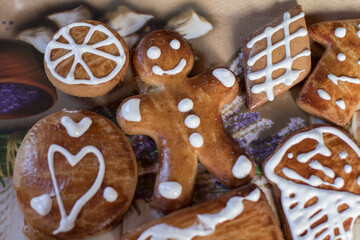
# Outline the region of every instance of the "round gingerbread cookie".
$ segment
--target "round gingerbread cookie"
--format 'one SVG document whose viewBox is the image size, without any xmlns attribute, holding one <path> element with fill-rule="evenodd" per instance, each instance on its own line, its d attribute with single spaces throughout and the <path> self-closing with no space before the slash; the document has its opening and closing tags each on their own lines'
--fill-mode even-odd
<svg viewBox="0 0 360 240">
<path fill-rule="evenodd" d="M 31 239 L 75 239 L 89 237 L 110 230 L 118 224 L 130 205 L 134 195 L 137 181 L 136 159 L 128 140 L 121 130 L 109 120 L 97 114 L 87 111 L 63 110 L 41 120 L 32 127 L 21 144 L 16 160 L 14 171 L 14 186 L 18 204 L 25 217 L 24 233 Z"/>
<path fill-rule="evenodd" d="M 68 94 L 81 97 L 92 97 L 104 95 L 111 90 L 125 78 L 127 68 L 129 61 L 129 55 L 128 50 L 124 41 L 118 33 L 103 23 L 91 20 L 71 23 L 63 27 L 57 31 L 47 46 L 44 57 L 44 64 L 46 73 L 49 79 L 56 88 Z"/>
</svg>

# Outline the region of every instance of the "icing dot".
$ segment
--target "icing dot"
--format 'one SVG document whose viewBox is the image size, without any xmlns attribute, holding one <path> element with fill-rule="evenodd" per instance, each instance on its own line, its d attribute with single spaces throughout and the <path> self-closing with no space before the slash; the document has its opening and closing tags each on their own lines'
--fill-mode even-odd
<svg viewBox="0 0 360 240">
<path fill-rule="evenodd" d="M 339 61 L 343 61 L 347 58 L 346 57 L 343 53 L 339 53 L 337 56 L 337 58 Z"/>
<path fill-rule="evenodd" d="M 287 157 L 290 159 L 294 158 L 293 157 L 293 153 L 288 153 Z"/>
<path fill-rule="evenodd" d="M 170 44 L 171 48 L 176 50 L 180 48 L 180 42 L 176 39 L 175 39 L 171 41 Z"/>
<path fill-rule="evenodd" d="M 344 168 L 345 173 L 349 173 L 353 170 L 352 169 L 351 165 L 346 164 L 344 167 Z"/>
<path fill-rule="evenodd" d="M 128 121 L 136 122 L 140 122 L 141 121 L 140 106 L 140 99 L 136 98 L 134 98 L 129 100 L 122 105 L 121 112 L 121 116 Z"/>
<path fill-rule="evenodd" d="M 344 101 L 340 99 L 341 100 L 338 100 L 335 102 L 338 107 L 344 110 L 346 107 L 345 102 Z"/>
<path fill-rule="evenodd" d="M 241 155 L 237 160 L 232 169 L 232 172 L 235 177 L 239 179 L 246 178 L 244 177 L 248 176 L 251 171 L 253 166 L 252 165 L 251 161 L 244 155 Z"/>
<path fill-rule="evenodd" d="M 337 28 L 334 33 L 336 37 L 341 38 L 345 37 L 346 33 L 346 29 L 342 27 L 338 28 Z"/>
<path fill-rule="evenodd" d="M 360 31 L 357 31 L 357 35 L 360 39 Z"/>
<path fill-rule="evenodd" d="M 198 127 L 200 124 L 200 119 L 197 115 L 193 115 L 193 114 L 186 117 L 185 121 L 185 125 L 189 128 L 193 129 Z"/>
<path fill-rule="evenodd" d="M 50 213 L 52 206 L 52 200 L 50 196 L 51 195 L 45 194 L 42 195 L 37 197 L 32 198 L 30 202 L 31 207 L 39 214 L 43 216 L 44 216 Z"/>
<path fill-rule="evenodd" d="M 183 113 L 185 113 L 191 111 L 193 108 L 193 101 L 191 99 L 187 98 L 184 99 L 183 99 L 179 102 L 178 106 L 178 110 Z"/>
<path fill-rule="evenodd" d="M 235 77 L 233 73 L 229 70 L 224 68 L 219 68 L 217 69 L 216 69 L 212 72 L 213 76 L 219 80 L 225 87 L 232 87 L 235 83 L 236 78 Z"/>
<path fill-rule="evenodd" d="M 320 97 L 325 100 L 330 100 L 331 98 L 329 94 L 325 91 L 322 89 L 318 89 L 318 91 L 317 91 Z"/>
<path fill-rule="evenodd" d="M 345 182 L 344 182 L 343 178 L 339 177 L 337 177 L 334 182 L 334 187 L 339 188 L 343 187 Z"/>
<path fill-rule="evenodd" d="M 150 47 L 147 51 L 147 54 L 148 58 L 152 59 L 156 59 L 160 57 L 161 55 L 161 51 L 158 47 L 154 46 Z"/>
<path fill-rule="evenodd" d="M 118 197 L 118 193 L 117 192 L 114 188 L 110 187 L 106 187 L 103 192 L 103 197 L 104 197 L 106 201 L 110 202 L 114 202 Z"/>
<path fill-rule="evenodd" d="M 202 136 L 198 133 L 194 133 L 190 135 L 189 140 L 191 145 L 196 148 L 200 148 L 203 145 L 204 141 Z"/>
<path fill-rule="evenodd" d="M 182 190 L 182 186 L 178 182 L 172 181 L 168 181 L 170 182 L 163 182 L 159 184 L 158 189 L 160 194 L 164 197 L 168 199 L 177 199 L 181 194 Z"/>
<path fill-rule="evenodd" d="M 345 159 L 348 155 L 349 154 L 345 151 L 343 151 L 339 153 L 339 157 L 342 159 Z"/>
<path fill-rule="evenodd" d="M 360 185 L 360 175 L 357 179 L 357 184 Z"/>
<path fill-rule="evenodd" d="M 357 63 L 358 63 L 359 66 L 360 64 L 360 60 L 359 59 Z"/>
</svg>

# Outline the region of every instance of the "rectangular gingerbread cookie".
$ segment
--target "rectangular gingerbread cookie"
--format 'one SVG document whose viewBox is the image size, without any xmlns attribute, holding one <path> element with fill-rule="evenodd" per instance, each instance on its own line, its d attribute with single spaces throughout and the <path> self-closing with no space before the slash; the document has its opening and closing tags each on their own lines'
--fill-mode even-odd
<svg viewBox="0 0 360 240">
<path fill-rule="evenodd" d="M 258 239 L 267 240 L 282 240 L 283 236 L 277 220 L 270 207 L 263 192 L 255 185 L 247 185 L 227 193 L 213 200 L 190 207 L 179 210 L 159 219 L 143 225 L 132 232 L 128 233 L 121 238 L 124 240 L 133 240 L 137 239 L 141 240 L 158 239 L 176 239 L 180 236 L 184 239 L 233 240 L 240 239 L 254 240 Z"/>
<path fill-rule="evenodd" d="M 287 90 L 301 81 L 309 74 L 311 68 L 310 47 L 306 24 L 304 14 L 300 5 L 298 5 L 259 29 L 244 41 L 243 47 L 245 82 L 247 97 L 247 104 L 250 111 L 253 111 L 268 101 L 273 101 L 276 96 Z"/>
</svg>

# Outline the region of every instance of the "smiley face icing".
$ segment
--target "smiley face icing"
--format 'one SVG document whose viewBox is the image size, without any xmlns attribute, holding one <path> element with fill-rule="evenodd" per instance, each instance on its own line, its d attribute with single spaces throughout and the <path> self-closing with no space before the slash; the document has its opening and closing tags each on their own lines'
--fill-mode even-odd
<svg viewBox="0 0 360 240">
<path fill-rule="evenodd" d="M 305 83 L 298 96 L 297 101 L 298 106 L 308 113 L 327 120 L 339 126 L 343 126 L 350 120 L 360 103 L 360 60 L 360 19 L 347 20 L 316 23 L 308 27 L 310 39 L 328 47 L 319 62 Z"/>
<path fill-rule="evenodd" d="M 194 189 L 198 160 L 217 178 L 225 185 L 233 187 L 247 183 L 254 174 L 254 165 L 230 136 L 226 133 L 222 120 L 220 111 L 224 105 L 232 101 L 238 93 L 238 86 L 236 78 L 232 72 L 224 68 L 219 68 L 188 78 L 194 63 L 194 57 L 191 47 L 188 42 L 175 32 L 162 30 L 150 33 L 141 40 L 134 53 L 133 62 L 136 71 L 141 79 L 148 84 L 158 87 L 158 92 L 134 96 L 127 99 L 119 106 L 117 116 L 118 123 L 126 133 L 131 135 L 142 134 L 152 137 L 156 142 L 159 152 L 159 168 L 154 191 L 155 203 L 160 210 L 167 212 L 181 208 L 191 203 Z"/>
<path fill-rule="evenodd" d="M 23 141 L 18 152 L 14 172 L 14 186 L 18 202 L 25 219 L 24 233 L 31 239 L 38 239 L 39 234 L 47 239 L 76 239 L 89 237 L 99 232 L 104 232 L 114 227 L 130 205 L 136 186 L 137 178 L 135 157 L 127 138 L 117 126 L 109 120 L 97 114 L 85 111 L 69 110 L 62 110 L 41 120 L 32 127 Z"/>
</svg>

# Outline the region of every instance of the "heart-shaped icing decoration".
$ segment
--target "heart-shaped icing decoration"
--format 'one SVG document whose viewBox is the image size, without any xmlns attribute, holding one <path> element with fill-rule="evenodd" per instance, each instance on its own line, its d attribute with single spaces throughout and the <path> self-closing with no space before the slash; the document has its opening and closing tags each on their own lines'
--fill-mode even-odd
<svg viewBox="0 0 360 240">
<path fill-rule="evenodd" d="M 82 208 L 96 193 L 99 189 L 102 183 L 104 177 L 105 171 L 105 166 L 104 159 L 102 154 L 96 147 L 92 146 L 87 146 L 81 149 L 79 153 L 73 156 L 69 151 L 62 147 L 53 143 L 48 150 L 48 162 L 52 180 L 54 186 L 57 199 L 61 215 L 60 226 L 52 234 L 57 234 L 61 232 L 66 232 L 72 230 L 75 224 L 75 221 L 79 213 Z M 67 215 L 60 194 L 59 188 L 56 179 L 54 165 L 54 155 L 56 151 L 64 155 L 69 164 L 73 167 L 74 166 L 83 159 L 83 157 L 89 153 L 93 153 L 97 158 L 99 162 L 99 168 L 97 176 L 93 184 L 87 192 L 83 196 L 78 199 L 71 210 L 69 215 Z"/>
<path fill-rule="evenodd" d="M 331 126 L 317 126 L 300 130 L 287 139 L 266 161 L 264 167 L 264 172 L 268 180 L 275 185 L 280 192 L 281 205 L 293 239 L 343 239 L 353 239 L 353 227 L 355 220 L 360 214 L 360 147 L 346 132 Z"/>
<path fill-rule="evenodd" d="M 65 116 L 61 118 L 61 122 L 64 127 L 66 128 L 68 134 L 72 137 L 77 138 L 81 136 L 88 130 L 92 123 L 92 121 L 90 118 L 86 117 L 82 119 L 79 123 L 74 122 L 70 117 L 66 116 Z"/>
<path fill-rule="evenodd" d="M 32 198 L 30 204 L 33 209 L 39 214 L 43 216 L 45 216 L 51 211 L 52 205 L 52 200 L 49 194 L 42 194 L 42 195 Z"/>
</svg>

